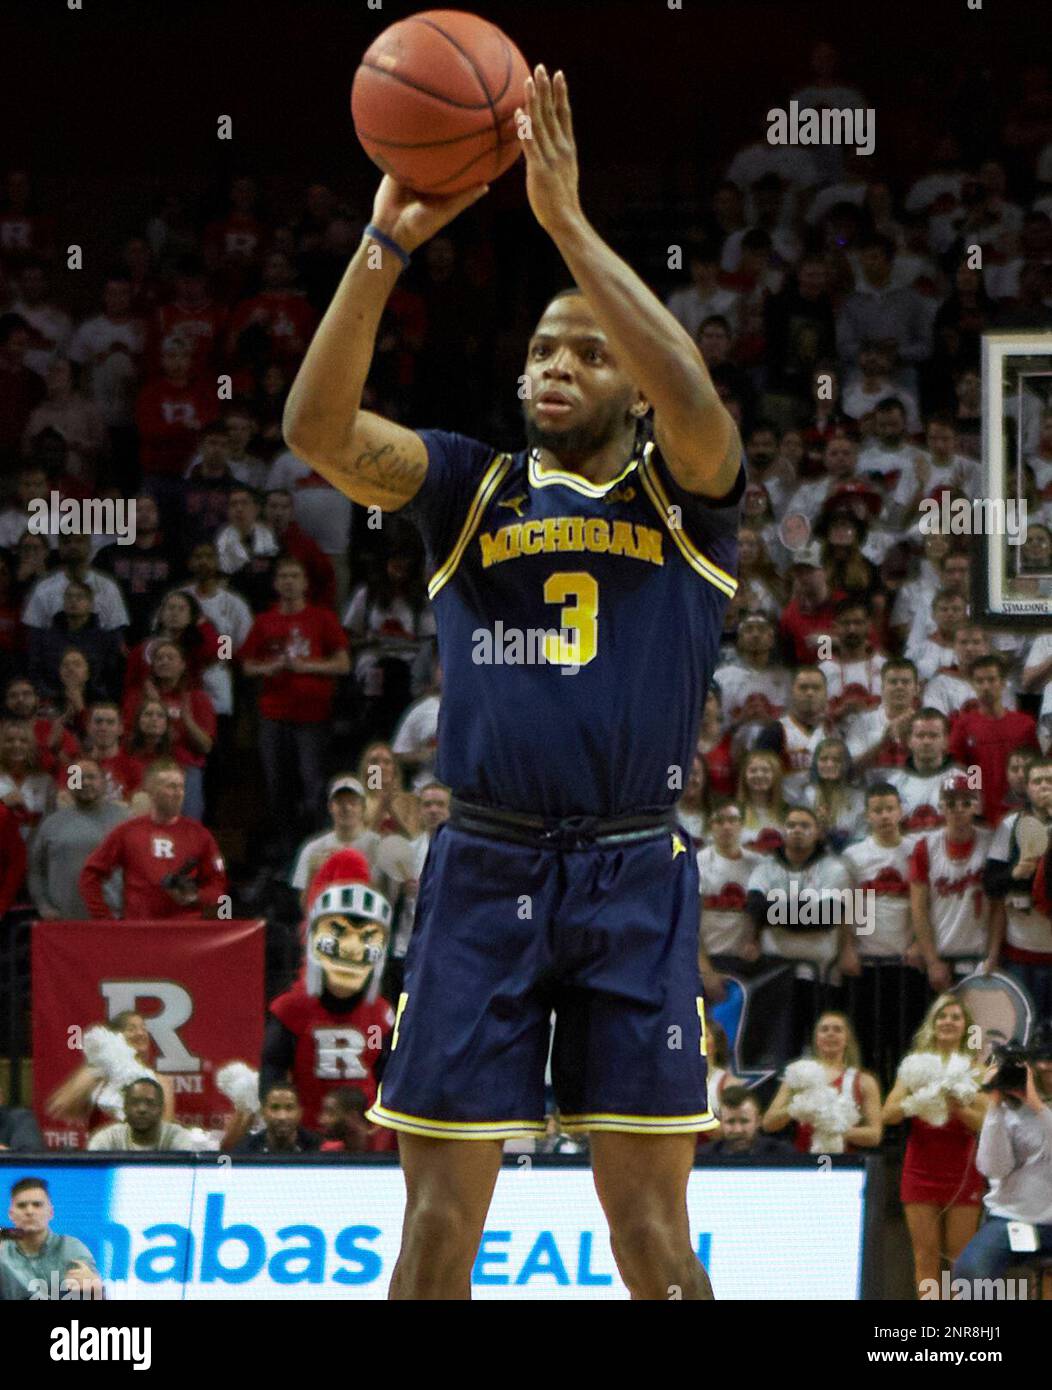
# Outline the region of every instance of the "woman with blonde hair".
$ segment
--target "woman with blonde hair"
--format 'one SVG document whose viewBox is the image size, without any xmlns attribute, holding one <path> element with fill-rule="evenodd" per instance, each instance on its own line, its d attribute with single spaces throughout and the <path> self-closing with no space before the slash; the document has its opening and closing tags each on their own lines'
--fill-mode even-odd
<svg viewBox="0 0 1052 1390">
<path fill-rule="evenodd" d="M 821 740 L 815 749 L 809 781 L 804 790 L 803 802 L 815 812 L 823 838 L 831 853 L 839 853 L 850 842 L 866 834 L 866 803 L 864 791 L 851 785 L 852 768 L 850 756 L 845 741 L 837 736 Z"/>
<path fill-rule="evenodd" d="M 102 1071 L 93 1065 L 83 1064 L 45 1100 L 45 1113 L 53 1119 L 73 1124 L 85 1124 L 89 1131 L 110 1123 L 124 1120 L 123 1098 L 120 1090 L 109 1083 Z M 141 1015 L 133 1010 L 124 1010 L 115 1015 L 103 1025 L 108 1031 L 122 1036 L 143 1067 L 151 1068 L 155 1049 L 152 1038 Z M 172 1120 L 174 1113 L 174 1087 L 170 1076 L 160 1074 L 156 1076 L 164 1093 L 163 1120 Z"/>
<path fill-rule="evenodd" d="M 886 1124 L 898 1124 L 908 1117 L 911 1121 L 899 1191 L 913 1248 L 916 1282 L 927 1296 L 939 1287 L 941 1261 L 952 1264 L 978 1229 L 984 1182 L 975 1165 L 975 1154 L 988 1100 L 980 1090 L 981 1033 L 966 1007 L 952 993 L 943 993 L 933 1002 L 914 1038 L 912 1048 L 900 1065 L 898 1078 L 884 1105 L 883 1117 Z"/>
<path fill-rule="evenodd" d="M 366 746 L 359 763 L 358 778 L 366 792 L 364 819 L 365 828 L 383 835 L 395 833 L 413 839 L 421 830 L 419 802 L 415 795 L 403 789 L 399 764 L 389 744 L 382 742 L 373 742 Z"/>
<path fill-rule="evenodd" d="M 820 1013 L 813 1030 L 811 1056 L 808 1060 L 818 1063 L 825 1075 L 825 1084 L 840 1095 L 854 1100 L 859 1121 L 842 1132 L 843 1150 L 850 1153 L 866 1148 L 875 1148 L 880 1144 L 883 1132 L 879 1086 L 874 1076 L 861 1068 L 860 1048 L 853 1027 L 847 1015 L 833 1009 Z M 793 1087 L 790 1068 L 763 1119 L 761 1128 L 768 1133 L 777 1133 L 794 1121 L 790 1109 L 799 1088 Z M 808 1124 L 796 1122 L 793 1146 L 804 1154 L 813 1151 L 814 1128 Z"/>
<path fill-rule="evenodd" d="M 754 750 L 746 754 L 742 762 L 736 798 L 742 810 L 742 848 L 762 853 L 770 853 L 782 844 L 785 819 L 788 809 L 782 789 L 784 770 L 778 755 L 769 750 Z"/>
</svg>

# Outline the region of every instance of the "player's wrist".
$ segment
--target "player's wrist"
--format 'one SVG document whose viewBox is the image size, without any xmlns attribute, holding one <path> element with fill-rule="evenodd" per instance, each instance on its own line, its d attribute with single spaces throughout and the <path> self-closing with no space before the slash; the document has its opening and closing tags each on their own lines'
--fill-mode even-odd
<svg viewBox="0 0 1052 1390">
<path fill-rule="evenodd" d="M 588 235 L 592 230 L 581 208 L 577 205 L 571 208 L 561 209 L 555 214 L 545 217 L 543 225 L 545 230 L 562 249 Z"/>
<path fill-rule="evenodd" d="M 389 229 L 373 220 L 366 226 L 363 236 L 382 248 L 383 252 L 401 263 L 403 269 L 409 267 L 411 252 L 416 248 L 408 245 L 404 230 L 399 229 L 396 225 Z"/>
</svg>

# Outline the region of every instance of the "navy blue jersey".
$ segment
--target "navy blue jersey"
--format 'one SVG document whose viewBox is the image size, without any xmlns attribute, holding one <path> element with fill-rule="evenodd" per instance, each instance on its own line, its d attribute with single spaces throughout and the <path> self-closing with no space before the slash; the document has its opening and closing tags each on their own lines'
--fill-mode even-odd
<svg viewBox="0 0 1052 1390">
<path fill-rule="evenodd" d="M 607 816 L 663 810 L 678 801 L 692 757 L 702 706 L 717 656 L 725 609 L 736 589 L 737 527 L 744 472 L 721 504 L 687 493 L 676 484 L 652 440 L 644 444 L 617 478 L 595 485 L 573 473 L 542 467 L 537 453 L 500 454 L 481 442 L 448 432 L 424 430 L 429 464 L 423 487 L 402 512 L 423 531 L 431 572 L 430 586 L 444 676 L 439 727 L 437 774 L 460 798 L 485 805 L 547 816 Z"/>
</svg>

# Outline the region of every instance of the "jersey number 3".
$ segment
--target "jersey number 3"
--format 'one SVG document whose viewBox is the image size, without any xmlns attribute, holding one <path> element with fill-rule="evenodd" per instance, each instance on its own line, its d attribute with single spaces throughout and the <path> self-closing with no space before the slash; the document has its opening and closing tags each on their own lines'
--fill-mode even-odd
<svg viewBox="0 0 1052 1390">
<path fill-rule="evenodd" d="M 598 585 L 593 576 L 584 572 L 555 572 L 544 584 L 543 595 L 545 603 L 562 605 L 559 616 L 559 633 L 548 633 L 544 642 L 545 659 L 549 664 L 578 667 L 586 665 L 596 657 L 597 646 Z"/>
</svg>

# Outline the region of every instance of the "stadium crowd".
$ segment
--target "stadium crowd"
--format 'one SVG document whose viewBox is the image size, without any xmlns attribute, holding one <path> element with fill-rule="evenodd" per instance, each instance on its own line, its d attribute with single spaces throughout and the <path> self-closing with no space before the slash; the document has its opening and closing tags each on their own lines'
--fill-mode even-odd
<svg viewBox="0 0 1052 1390">
<path fill-rule="evenodd" d="M 683 233 L 683 280 L 657 287 L 697 343 L 742 434 L 748 478 L 740 531 L 740 577 L 678 808 L 701 869 L 700 959 L 709 998 L 785 963 L 793 980 L 785 1014 L 768 1022 L 779 1068 L 806 1054 L 856 1112 L 832 1137 L 850 1150 L 873 1147 L 912 1114 L 903 1191 L 920 1279 L 973 1235 L 985 1182 L 974 1161 L 986 1099 L 965 1087 L 939 1125 L 905 1106 L 900 1064 L 907 1053 L 961 1055 L 978 1076 L 980 1046 L 952 987 L 975 972 L 1005 971 L 1029 993 L 1036 1022 L 1052 1022 L 1052 897 L 1041 854 L 1023 853 L 1014 832 L 1021 815 L 1052 825 L 1052 636 L 985 625 L 971 588 L 984 538 L 924 531 L 921 501 L 981 495 L 979 337 L 992 329 L 1052 330 L 1052 91 L 1031 74 L 1001 157 L 968 161 L 950 137 L 933 139 L 927 172 L 902 184 L 847 151 L 752 144 L 712 180 L 707 217 Z M 297 218 L 275 223 L 253 178 L 233 178 L 223 214 L 203 222 L 173 195 L 145 225 L 128 228 L 121 261 L 99 283 L 97 311 L 76 322 L 65 298 L 51 215 L 23 170 L 8 171 L 0 216 L 0 910 L 48 919 L 214 915 L 220 902 L 268 917 L 270 998 L 295 988 L 300 918 L 329 855 L 357 850 L 394 912 L 382 997 L 395 1004 L 427 842 L 449 810 L 433 768 L 442 689 L 420 541 L 395 515 L 378 528 L 283 445 L 281 419 L 285 394 L 366 218 L 323 184 L 305 189 Z M 366 404 L 410 425 L 437 424 L 516 448 L 513 393 L 491 379 L 500 333 L 491 259 L 453 230 L 427 244 L 387 305 Z M 259 1124 L 236 1141 L 258 1152 L 377 1149 L 386 1141 L 363 1118 L 383 1049 L 364 1060 L 369 1084 L 321 1088 L 306 1074 L 289 1006 L 268 1018 Z M 797 1149 L 812 1151 L 816 1126 L 794 1119 L 788 1079 L 766 1109 L 732 1071 L 712 1027 L 712 1100 L 723 1125 L 712 1151 L 770 1153 L 791 1124 Z M 1052 404 L 1038 402 L 1020 421 L 1029 522 L 1021 569 L 1047 576 L 1052 552 Z M 164 1083 L 137 1081 L 93 1135 L 91 1148 L 185 1148 Z M 61 499 L 136 500 L 135 534 L 41 534 L 28 523 L 34 504 Z M 802 888 L 872 891 L 876 914 L 866 927 L 772 916 L 772 905 Z M 863 105 L 822 44 L 801 103 Z M 55 1113 L 91 1113 L 98 1079 L 81 1077 L 55 1102 Z M 31 1117 L 1 1120 L 0 1147 L 35 1146 Z M 145 1061 L 151 1046 L 141 1018 L 116 1022 Z M 173 847 L 159 862 L 149 848 L 164 825 Z M 553 1115 L 548 1147 L 567 1146 Z"/>
</svg>

